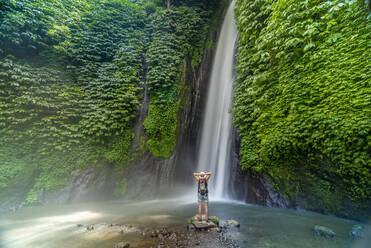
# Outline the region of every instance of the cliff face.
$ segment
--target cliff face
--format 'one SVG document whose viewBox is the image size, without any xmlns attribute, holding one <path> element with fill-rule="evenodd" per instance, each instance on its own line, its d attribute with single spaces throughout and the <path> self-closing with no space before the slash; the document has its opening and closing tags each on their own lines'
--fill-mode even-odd
<svg viewBox="0 0 371 248">
<path fill-rule="evenodd" d="M 3 13 L 4 25 L 0 25 L 0 127 L 0 205 L 7 206 L 17 205 L 21 202 L 28 205 L 46 201 L 48 195 L 68 185 L 87 185 L 96 176 L 84 176 L 85 180 L 74 180 L 90 169 L 103 174 L 112 171 L 112 176 L 106 177 L 114 183 L 114 190 L 111 183 L 100 186 L 111 190 L 116 197 L 124 196 L 127 186 L 123 173 L 131 163 L 159 163 L 175 159 L 175 148 L 181 143 L 183 131 L 180 122 L 187 118 L 182 114 L 186 101 L 193 102 L 187 98 L 189 83 L 184 81 L 194 77 L 188 67 L 195 68 L 201 62 L 205 38 L 218 10 L 221 2 L 217 0 L 208 0 L 192 2 L 178 1 L 170 8 L 164 8 L 160 2 L 146 1 L 135 3 L 128 1 L 94 1 L 86 5 L 80 1 L 34 3 L 28 0 L 5 2 Z M 170 174 L 169 166 L 162 166 L 163 170 L 152 173 Z M 74 199 L 77 197 L 61 197 L 65 199 Z"/>
<path fill-rule="evenodd" d="M 125 184 L 125 199 L 151 199 L 159 197 L 169 197 L 183 191 L 188 191 L 192 186 L 194 180 L 192 174 L 196 169 L 196 162 L 206 99 L 211 70 L 219 30 L 218 28 L 208 34 L 207 43 L 215 44 L 205 48 L 200 64 L 196 67 L 192 67 L 190 59 L 185 57 L 182 69 L 180 84 L 180 95 L 181 107 L 177 115 L 178 120 L 176 149 L 170 157 L 165 159 L 155 158 L 148 150 L 144 149 L 138 154 L 139 147 L 144 143 L 140 138 L 144 136 L 145 132 L 143 122 L 147 114 L 150 99 L 145 85 L 143 92 L 144 97 L 141 108 L 133 128 L 135 135 L 131 150 L 133 160 L 127 164 L 123 174 L 114 176 L 112 166 L 108 165 L 94 169 L 91 168 L 79 174 L 72 174 L 69 185 L 58 193 L 53 194 L 47 201 L 72 202 L 83 200 L 101 200 L 102 198 L 91 192 L 105 192 L 106 199 L 115 198 L 114 193 L 117 184 Z M 249 170 L 245 171 L 241 169 L 238 156 L 240 143 L 239 133 L 234 129 L 230 131 L 233 138 L 230 161 L 232 180 L 230 180 L 229 190 L 234 199 L 252 203 L 274 207 L 287 207 L 291 205 L 277 192 L 271 191 L 269 182 L 262 175 Z"/>
<path fill-rule="evenodd" d="M 178 194 L 183 190 L 187 192 L 194 183 L 194 179 L 192 174 L 196 169 L 200 138 L 208 87 L 213 59 L 216 46 L 214 45 L 204 49 L 203 55 L 200 65 L 193 69 L 189 59 L 185 59 L 182 72 L 181 83 L 182 91 L 181 96 L 182 102 L 182 106 L 178 114 L 179 124 L 177 130 L 177 144 L 176 149 L 172 156 L 168 159 L 155 159 L 147 152 L 143 159 L 129 164 L 125 173 L 125 177 L 128 183 L 127 192 L 124 198 L 131 199 L 144 199 L 169 196 Z M 273 207 L 290 207 L 291 205 L 279 192 L 271 190 L 271 186 L 267 179 L 261 174 L 248 170 L 242 171 L 239 160 L 240 137 L 236 129 L 231 129 L 232 145 L 230 160 L 232 180 L 230 180 L 230 185 L 227 186 L 232 198 L 250 203 L 258 204 Z M 219 32 L 219 28 L 208 34 L 208 42 L 212 42 L 216 44 Z M 144 131 L 139 129 L 139 133 Z"/>
<path fill-rule="evenodd" d="M 128 183 L 128 186 L 125 198 L 132 199 L 154 198 L 160 196 L 165 196 L 172 193 L 169 189 L 174 186 L 181 187 L 189 186 L 194 180 L 192 174 L 196 168 L 197 145 L 202 119 L 202 111 L 204 107 L 212 61 L 215 48 L 212 46 L 205 49 L 199 66 L 193 68 L 189 57 L 185 58 L 183 65 L 180 83 L 181 91 L 180 96 L 181 106 L 177 115 L 178 120 L 178 124 L 176 132 L 177 140 L 176 149 L 170 158 L 164 159 L 153 158 L 150 152 L 145 152 L 143 157 L 136 161 L 129 163 L 125 172 L 125 177 Z M 217 39 L 217 31 L 213 31 L 208 36 L 209 41 L 215 43 Z M 143 127 L 138 129 L 138 134 L 144 133 Z M 138 123 L 140 127 L 143 123 Z"/>
</svg>

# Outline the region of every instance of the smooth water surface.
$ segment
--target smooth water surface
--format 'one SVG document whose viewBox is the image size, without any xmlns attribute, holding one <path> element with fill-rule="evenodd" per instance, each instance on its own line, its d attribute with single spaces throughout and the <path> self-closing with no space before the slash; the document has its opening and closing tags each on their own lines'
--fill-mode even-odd
<svg viewBox="0 0 371 248">
<path fill-rule="evenodd" d="M 114 243 L 122 240 L 117 236 L 98 234 L 93 235 L 78 229 L 77 224 L 88 224 L 107 223 L 130 224 L 140 227 L 154 227 L 165 226 L 185 230 L 187 219 L 196 213 L 196 203 L 183 201 L 178 199 L 145 201 L 140 202 L 120 201 L 101 202 L 88 204 L 77 204 L 61 206 L 44 206 L 24 208 L 15 213 L 1 216 L 0 228 L 0 247 L 9 248 L 48 247 L 78 247 L 101 248 L 108 247 L 112 248 Z M 238 240 L 242 247 L 255 248 L 307 248 L 320 247 L 329 248 L 368 247 L 360 244 L 351 243 L 349 232 L 356 222 L 331 216 L 323 215 L 311 212 L 269 208 L 232 202 L 212 202 L 210 204 L 210 215 L 219 216 L 221 220 L 232 219 L 238 220 L 241 224 L 240 231 L 231 237 Z M 328 240 L 314 236 L 312 231 L 313 225 L 324 225 L 334 230 L 337 234 L 333 240 Z"/>
</svg>

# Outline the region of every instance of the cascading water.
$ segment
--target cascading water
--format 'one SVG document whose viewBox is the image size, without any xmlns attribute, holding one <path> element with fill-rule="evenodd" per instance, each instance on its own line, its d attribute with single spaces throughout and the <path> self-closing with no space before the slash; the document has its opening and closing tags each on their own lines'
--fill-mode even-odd
<svg viewBox="0 0 371 248">
<path fill-rule="evenodd" d="M 234 49 L 237 36 L 237 30 L 234 18 L 234 14 L 235 0 L 230 4 L 223 22 L 221 32 L 218 40 L 216 52 L 212 68 L 212 72 L 210 80 L 205 111 L 205 118 L 203 123 L 201 140 L 197 166 L 198 171 L 210 171 L 212 174 L 212 178 L 209 183 L 210 192 L 210 196 L 216 198 L 228 198 L 228 193 L 225 189 L 227 188 L 229 177 L 229 160 L 231 148 L 231 139 L 230 135 L 231 131 L 232 119 L 230 112 L 232 102 L 233 86 L 233 71 Z"/>
</svg>

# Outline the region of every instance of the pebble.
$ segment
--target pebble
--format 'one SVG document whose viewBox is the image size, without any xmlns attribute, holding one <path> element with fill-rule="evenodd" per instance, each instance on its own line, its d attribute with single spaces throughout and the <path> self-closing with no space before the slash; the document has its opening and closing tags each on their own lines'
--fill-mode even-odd
<svg viewBox="0 0 371 248">
<path fill-rule="evenodd" d="M 130 248 L 130 244 L 128 243 L 120 242 L 116 244 L 115 243 L 114 248 Z"/>
</svg>

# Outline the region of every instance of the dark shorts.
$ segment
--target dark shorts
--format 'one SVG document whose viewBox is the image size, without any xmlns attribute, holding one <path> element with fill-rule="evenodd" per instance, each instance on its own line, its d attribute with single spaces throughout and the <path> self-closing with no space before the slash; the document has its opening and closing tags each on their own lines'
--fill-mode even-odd
<svg viewBox="0 0 371 248">
<path fill-rule="evenodd" d="M 203 202 L 208 203 L 208 193 L 207 193 L 203 195 L 202 194 L 198 192 L 198 200 L 199 202 Z"/>
</svg>

